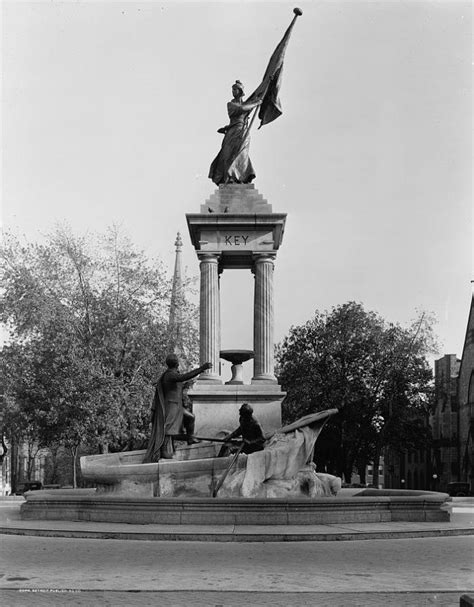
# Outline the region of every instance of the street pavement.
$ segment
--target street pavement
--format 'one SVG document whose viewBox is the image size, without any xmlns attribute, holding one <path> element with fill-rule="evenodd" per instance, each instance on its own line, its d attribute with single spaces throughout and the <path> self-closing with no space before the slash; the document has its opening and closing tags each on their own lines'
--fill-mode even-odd
<svg viewBox="0 0 474 607">
<path fill-rule="evenodd" d="M 312 605 L 323 606 L 391 606 L 458 605 L 461 594 L 474 595 L 473 569 L 474 536 L 379 540 L 317 542 L 234 543 L 218 542 L 181 542 L 34 537 L 3 535 L 0 539 L 0 602 L 1 606 L 84 605 L 143 605 L 234 607 L 259 605 L 292 606 Z M 474 499 L 457 504 L 455 516 L 473 518 Z M 13 517 L 18 506 L 1 504 L 2 516 Z"/>
<path fill-rule="evenodd" d="M 401 591 L 397 593 L 377 593 L 371 592 L 353 593 L 320 593 L 316 592 L 308 593 L 219 592 L 198 592 L 194 591 L 184 592 L 124 592 L 98 591 L 82 592 L 77 591 L 56 593 L 48 592 L 21 592 L 0 590 L 0 605 L 7 607 L 86 607 L 95 606 L 118 607 L 251 607 L 398 607 L 460 607 L 460 593 L 435 593 L 425 592 L 409 593 Z"/>
</svg>

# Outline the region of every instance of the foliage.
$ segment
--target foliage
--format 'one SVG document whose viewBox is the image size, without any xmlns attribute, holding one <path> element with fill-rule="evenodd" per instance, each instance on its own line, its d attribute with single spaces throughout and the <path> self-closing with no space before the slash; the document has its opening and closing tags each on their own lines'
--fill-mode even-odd
<svg viewBox="0 0 474 607">
<path fill-rule="evenodd" d="M 283 389 L 288 392 L 284 405 L 284 415 L 288 421 L 309 413 L 328 408 L 338 408 L 339 412 L 328 425 L 318 444 L 319 464 L 349 480 L 354 466 L 362 470 L 372 459 L 378 461 L 383 448 L 390 446 L 395 449 L 418 448 L 428 441 L 426 421 L 432 387 L 431 372 L 426 356 L 435 346 L 432 329 L 433 321 L 424 313 L 408 328 L 388 323 L 376 313 L 365 310 L 361 304 L 349 302 L 324 313 L 316 312 L 313 318 L 301 326 L 293 327 L 277 349 L 277 370 Z"/>
<path fill-rule="evenodd" d="M 6 399 L 5 430 L 23 441 L 30 431 L 35 436 L 39 446 L 63 444 L 76 454 L 80 444 L 103 451 L 142 446 L 148 434 L 149 411 L 153 388 L 166 353 L 171 284 L 161 263 L 151 262 L 114 227 L 101 237 L 76 237 L 66 228 L 58 228 L 42 243 L 22 243 L 13 236 L 6 237 L 0 252 L 3 287 L 0 303 L 0 321 L 9 329 L 9 337 L 0 355 Z M 183 316 L 187 335 L 196 335 L 196 309 L 185 302 Z M 190 358 L 196 358 L 196 342 L 189 344 Z"/>
</svg>

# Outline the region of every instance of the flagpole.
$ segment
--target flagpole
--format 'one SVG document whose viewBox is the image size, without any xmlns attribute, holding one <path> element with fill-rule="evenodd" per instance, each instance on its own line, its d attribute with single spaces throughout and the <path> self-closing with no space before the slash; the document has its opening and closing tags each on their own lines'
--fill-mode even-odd
<svg viewBox="0 0 474 607">
<path fill-rule="evenodd" d="M 245 142 L 245 140 L 249 134 L 249 133 L 259 109 L 261 107 L 261 103 L 255 107 L 255 108 L 251 119 L 245 132 L 243 139 Z M 266 93 L 268 89 L 268 85 L 263 95 L 262 94 L 262 99 L 264 98 Z"/>
</svg>

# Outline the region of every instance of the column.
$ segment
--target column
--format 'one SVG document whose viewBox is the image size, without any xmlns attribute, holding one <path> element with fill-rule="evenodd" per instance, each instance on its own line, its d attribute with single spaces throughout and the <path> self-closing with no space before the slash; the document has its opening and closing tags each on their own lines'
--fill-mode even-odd
<svg viewBox="0 0 474 607">
<path fill-rule="evenodd" d="M 254 376 L 251 383 L 262 381 L 276 383 L 276 378 L 274 374 L 274 322 L 273 289 L 274 254 L 256 254 L 254 258 L 255 290 L 254 303 Z"/>
<path fill-rule="evenodd" d="M 218 255 L 214 254 L 199 254 L 200 264 L 200 365 L 208 361 L 212 363 L 213 367 L 200 375 L 199 380 L 215 383 L 221 383 L 219 372 L 220 352 L 220 304 L 218 274 Z"/>
</svg>

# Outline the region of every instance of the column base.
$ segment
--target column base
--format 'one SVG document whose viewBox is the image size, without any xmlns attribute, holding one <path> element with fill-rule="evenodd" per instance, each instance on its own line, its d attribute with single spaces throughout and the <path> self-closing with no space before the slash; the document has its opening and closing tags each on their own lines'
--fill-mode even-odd
<svg viewBox="0 0 474 607">
<path fill-rule="evenodd" d="M 276 384 L 278 383 L 277 379 L 274 375 L 266 374 L 262 374 L 260 375 L 254 376 L 251 380 L 252 385 L 253 384 Z"/>
<path fill-rule="evenodd" d="M 220 376 L 216 375 L 206 375 L 202 376 L 202 374 L 197 380 L 196 384 L 202 385 L 209 384 L 217 385 L 221 385 L 224 383 L 223 382 Z"/>
</svg>

